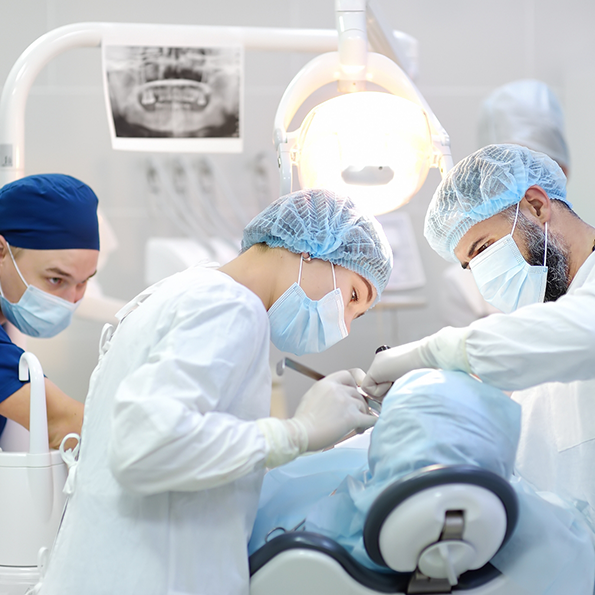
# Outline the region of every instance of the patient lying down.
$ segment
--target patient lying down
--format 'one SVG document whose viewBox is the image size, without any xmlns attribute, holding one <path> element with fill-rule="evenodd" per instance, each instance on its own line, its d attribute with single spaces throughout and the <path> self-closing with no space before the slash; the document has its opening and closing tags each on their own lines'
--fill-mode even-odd
<svg viewBox="0 0 595 595">
<path fill-rule="evenodd" d="M 363 545 L 363 529 L 366 516 L 374 500 L 392 482 L 416 470 L 435 464 L 455 465 L 464 464 L 479 466 L 509 480 L 519 496 L 519 521 L 513 536 L 490 562 L 531 595 L 593 594 L 595 569 L 595 551 L 591 532 L 575 507 L 553 494 L 537 493 L 521 478 L 514 474 L 514 462 L 520 430 L 520 406 L 500 391 L 461 372 L 417 370 L 397 381 L 384 399 L 381 415 L 371 435 L 369 448 L 340 448 L 304 457 L 269 472 L 265 477 L 257 516 L 249 547 L 251 554 L 277 534 L 280 526 L 288 531 L 297 528 L 320 533 L 336 540 L 364 565 L 382 571 L 368 556 Z"/>
</svg>

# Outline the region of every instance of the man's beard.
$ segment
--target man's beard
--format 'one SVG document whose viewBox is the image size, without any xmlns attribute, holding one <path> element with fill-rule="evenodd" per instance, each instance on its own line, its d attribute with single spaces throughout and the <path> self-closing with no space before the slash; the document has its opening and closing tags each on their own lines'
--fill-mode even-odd
<svg viewBox="0 0 595 595">
<path fill-rule="evenodd" d="M 546 265 L 548 269 L 544 302 L 555 301 L 567 292 L 569 284 L 569 272 L 567 250 L 562 240 L 548 231 L 547 244 Z M 517 228 L 521 230 L 528 255 L 528 263 L 533 266 L 543 266 L 544 262 L 545 238 L 545 232 L 541 227 L 519 212 L 518 217 Z"/>
</svg>

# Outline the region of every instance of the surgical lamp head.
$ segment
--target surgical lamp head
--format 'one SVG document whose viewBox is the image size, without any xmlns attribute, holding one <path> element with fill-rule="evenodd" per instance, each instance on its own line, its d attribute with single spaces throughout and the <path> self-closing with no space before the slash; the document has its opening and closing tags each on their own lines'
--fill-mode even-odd
<svg viewBox="0 0 595 595">
<path fill-rule="evenodd" d="M 97 197 L 91 188 L 76 178 L 62 174 L 42 174 L 28 176 L 7 184 L 0 189 L 0 233 L 10 245 L 21 248 L 39 250 L 82 249 L 99 250 L 99 236 L 97 210 L 98 202 Z"/>
<path fill-rule="evenodd" d="M 417 88 L 400 66 L 384 55 L 367 51 L 366 30 L 366 1 L 356 0 L 359 10 L 350 7 L 344 15 L 340 7 L 345 3 L 338 1 L 339 51 L 326 53 L 316 57 L 303 67 L 290 83 L 280 101 L 275 118 L 273 140 L 277 151 L 282 195 L 290 194 L 293 183 L 293 166 L 297 169 L 301 188 L 324 188 L 350 197 L 359 208 L 373 215 L 389 212 L 406 203 L 422 186 L 431 167 L 438 167 L 443 175 L 452 165 L 449 137 Z M 313 108 L 295 131 L 288 130 L 300 107 L 315 91 L 335 81 L 339 95 Z M 378 90 L 367 90 L 368 83 Z"/>
<path fill-rule="evenodd" d="M 511 82 L 496 89 L 483 101 L 480 111 L 478 134 L 479 145 L 511 143 L 522 145 L 532 150 L 544 153 L 553 159 L 563 168 L 568 170 L 570 163 L 569 153 L 564 134 L 564 120 L 561 105 L 551 89 L 541 81 L 528 79 Z"/>
<path fill-rule="evenodd" d="M 550 198 L 562 201 L 572 207 L 566 196 L 566 178 L 560 166 L 545 154 L 536 152 L 519 145 L 490 145 L 475 152 L 458 163 L 449 171 L 436 190 L 426 213 L 424 234 L 431 247 L 446 260 L 458 263 L 454 250 L 463 236 L 473 225 L 487 219 L 520 202 L 529 187 L 536 185 L 541 187 Z"/>
<path fill-rule="evenodd" d="M 276 200 L 252 220 L 244 230 L 242 242 L 242 253 L 255 244 L 263 243 L 272 248 L 281 247 L 295 253 L 308 253 L 311 258 L 324 260 L 358 273 L 373 284 L 377 291 L 378 299 L 388 283 L 393 263 L 392 250 L 382 228 L 373 216 L 361 213 L 349 198 L 337 196 L 331 191 L 319 189 L 307 189 L 284 196 Z"/>
</svg>

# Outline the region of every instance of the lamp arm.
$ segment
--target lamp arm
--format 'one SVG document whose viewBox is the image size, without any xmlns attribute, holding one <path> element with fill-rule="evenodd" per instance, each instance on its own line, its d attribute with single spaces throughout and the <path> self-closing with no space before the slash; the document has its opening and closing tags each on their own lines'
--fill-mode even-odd
<svg viewBox="0 0 595 595">
<path fill-rule="evenodd" d="M 335 0 L 336 25 L 338 34 L 339 74 L 338 83 L 339 92 L 356 92 L 365 90 L 368 47 L 366 20 L 366 0 Z"/>
<path fill-rule="evenodd" d="M 367 35 L 370 49 L 386 56 L 400 66 L 412 80 L 416 80 L 418 73 L 418 44 L 416 38 L 399 31 L 394 31 L 387 25 L 388 21 L 380 4 L 377 0 L 367 0 L 366 5 Z"/>
</svg>

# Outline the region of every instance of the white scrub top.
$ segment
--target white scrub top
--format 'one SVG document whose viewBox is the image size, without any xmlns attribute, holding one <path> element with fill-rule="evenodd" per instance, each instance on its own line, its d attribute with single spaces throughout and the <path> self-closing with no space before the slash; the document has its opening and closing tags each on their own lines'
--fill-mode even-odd
<svg viewBox="0 0 595 595">
<path fill-rule="evenodd" d="M 467 342 L 467 353 L 471 369 L 483 380 L 505 390 L 516 390 L 512 396 L 522 407 L 522 432 L 517 457 L 518 472 L 539 490 L 551 491 L 574 502 L 595 530 L 595 474 L 592 466 L 595 459 L 595 253 L 590 255 L 576 275 L 566 295 L 553 302 L 526 306 L 508 315 L 495 315 L 472 323 Z"/>
<path fill-rule="evenodd" d="M 220 271 L 195 266 L 160 283 L 140 295 L 142 303 L 121 321 L 92 375 L 83 424 L 80 456 L 72 485 L 73 490 L 41 590 L 43 595 L 100 595 L 111 594 L 174 595 L 240 595 L 248 593 L 247 545 L 256 511 L 264 470 L 266 443 L 254 420 L 269 416 L 271 385 L 269 361 L 269 325 L 266 311 L 259 297 Z"/>
</svg>

